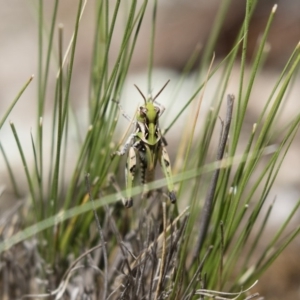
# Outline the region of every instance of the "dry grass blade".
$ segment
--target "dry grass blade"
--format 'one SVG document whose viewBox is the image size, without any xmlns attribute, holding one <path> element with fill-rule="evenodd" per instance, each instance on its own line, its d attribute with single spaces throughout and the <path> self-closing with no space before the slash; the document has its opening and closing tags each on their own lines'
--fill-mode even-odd
<svg viewBox="0 0 300 300">
<path fill-rule="evenodd" d="M 197 257 L 201 249 L 205 239 L 211 217 L 214 197 L 220 171 L 220 168 L 217 168 L 214 172 L 209 189 L 200 218 L 200 230 L 197 243 L 195 250 L 194 257 Z M 227 106 L 226 121 L 225 119 L 224 131 L 221 135 L 219 147 L 217 155 L 217 161 L 222 160 L 224 155 L 225 149 L 228 139 L 229 132 L 232 118 L 233 109 L 234 95 L 228 95 Z"/>
<path fill-rule="evenodd" d="M 195 294 L 213 298 L 213 299 L 224 300 L 234 300 L 238 299 L 241 295 L 247 292 L 253 288 L 257 283 L 258 281 L 255 282 L 255 283 L 251 285 L 248 289 L 244 290 L 242 290 L 238 293 L 229 293 L 217 291 L 212 290 L 200 289 L 195 292 Z M 257 294 L 254 294 L 245 298 L 245 300 L 248 299 L 253 299 L 259 296 L 259 294 L 255 293 Z M 232 297 L 233 295 L 233 299 L 228 297 Z"/>
<path fill-rule="evenodd" d="M 161 291 L 163 279 L 164 270 L 165 266 L 166 258 L 166 226 L 167 222 L 166 209 L 166 204 L 163 200 L 162 204 L 163 212 L 163 234 L 162 232 L 163 238 L 162 252 L 161 261 L 159 275 L 155 297 L 154 299 L 157 300 Z"/>
<path fill-rule="evenodd" d="M 88 174 L 86 174 L 85 178 L 86 182 L 86 186 L 90 201 L 92 202 L 93 206 L 93 211 L 97 227 L 100 238 L 101 243 L 103 248 L 104 268 L 105 268 L 104 275 L 104 288 L 103 299 L 105 300 L 107 296 L 108 284 L 108 265 L 107 250 L 105 244 L 104 236 L 96 210 L 94 206 L 94 201 L 92 195 L 90 183 L 90 179 L 89 181 L 90 175 Z"/>
</svg>

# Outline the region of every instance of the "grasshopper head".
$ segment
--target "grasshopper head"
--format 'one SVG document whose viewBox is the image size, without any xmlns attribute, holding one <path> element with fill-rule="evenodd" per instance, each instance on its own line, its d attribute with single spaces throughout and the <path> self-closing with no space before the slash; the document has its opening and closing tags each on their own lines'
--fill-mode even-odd
<svg viewBox="0 0 300 300">
<path fill-rule="evenodd" d="M 156 99 L 164 89 L 169 82 L 171 80 L 168 80 L 164 86 L 162 88 L 156 95 L 153 99 L 150 95 L 147 100 L 144 95 L 136 85 L 135 86 L 143 98 L 144 100 L 144 105 L 139 107 L 137 117 L 138 121 L 145 122 L 148 124 L 151 123 L 156 123 L 157 119 L 160 114 L 160 110 L 159 106 L 154 105 Z"/>
<path fill-rule="evenodd" d="M 156 123 L 158 117 L 160 113 L 160 109 L 159 107 L 154 105 L 150 98 L 145 104 L 145 105 L 139 107 L 138 112 L 138 116 L 137 114 L 138 121 L 143 121 L 147 123 L 147 124 L 152 123 Z"/>
</svg>

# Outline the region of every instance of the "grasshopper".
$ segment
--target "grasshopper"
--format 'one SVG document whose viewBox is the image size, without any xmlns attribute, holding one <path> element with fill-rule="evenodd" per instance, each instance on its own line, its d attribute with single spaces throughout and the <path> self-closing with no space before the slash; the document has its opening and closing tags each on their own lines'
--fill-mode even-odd
<svg viewBox="0 0 300 300">
<path fill-rule="evenodd" d="M 164 89 L 169 82 L 168 80 L 167 82 L 153 99 L 150 95 L 147 99 L 136 85 L 134 85 L 143 98 L 144 100 L 144 105 L 141 105 L 138 109 L 133 132 L 119 151 L 114 152 L 112 156 L 117 155 L 121 156 L 128 152 L 128 156 L 125 170 L 127 198 L 122 200 L 125 207 L 131 207 L 133 203 L 131 191 L 137 166 L 137 161 L 139 161 L 141 177 L 141 182 L 144 187 L 143 197 L 148 194 L 147 187 L 147 183 L 154 181 L 155 170 L 158 160 L 162 168 L 164 174 L 167 180 L 168 196 L 172 204 L 176 202 L 176 196 L 174 190 L 170 160 L 166 148 L 166 143 L 159 126 L 159 119 L 165 109 L 162 105 L 155 101 L 156 99 Z M 131 119 L 129 117 L 124 114 L 127 119 Z"/>
</svg>

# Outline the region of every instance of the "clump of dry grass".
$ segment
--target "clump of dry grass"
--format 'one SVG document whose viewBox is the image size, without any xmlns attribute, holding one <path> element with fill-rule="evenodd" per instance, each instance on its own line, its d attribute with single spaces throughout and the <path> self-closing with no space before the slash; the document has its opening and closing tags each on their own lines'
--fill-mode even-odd
<svg viewBox="0 0 300 300">
<path fill-rule="evenodd" d="M 1 255 L 1 272 L 5 280 L 1 280 L 2 299 L 37 299 L 41 298 L 54 299 L 168 299 L 173 292 L 175 279 L 179 264 L 180 251 L 184 237 L 188 218 L 187 210 L 173 220 L 164 225 L 162 215 L 161 193 L 148 200 L 155 201 L 145 209 L 140 209 L 140 217 L 137 221 L 135 229 L 121 227 L 122 233 L 118 227 L 114 209 L 107 206 L 105 210 L 104 221 L 101 227 L 101 232 L 97 232 L 96 228 L 92 229 L 92 237 L 96 232 L 102 234 L 103 242 L 87 250 L 84 245 L 78 249 L 81 253 L 76 259 L 72 253 L 63 264 L 59 257 L 50 272 L 47 262 L 41 258 L 38 244 L 36 239 L 32 239 L 19 243 Z M 198 267 L 193 277 L 187 283 L 188 269 L 182 270 L 181 279 L 177 293 L 184 295 L 182 299 L 192 299 L 194 295 L 211 295 L 219 299 L 233 299 L 234 294 L 223 294 L 219 292 L 205 289 L 205 276 L 202 272 L 206 257 L 211 250 L 211 246 L 203 259 L 197 263 Z M 2 232 L 4 236 L 17 229 L 21 225 L 6 221 L 6 225 Z M 197 281 L 201 283 L 202 289 L 192 288 Z M 191 257 L 186 257 L 187 261 L 191 261 Z M 37 292 L 45 290 L 42 294 Z M 17 216 L 21 216 L 19 211 Z"/>
</svg>

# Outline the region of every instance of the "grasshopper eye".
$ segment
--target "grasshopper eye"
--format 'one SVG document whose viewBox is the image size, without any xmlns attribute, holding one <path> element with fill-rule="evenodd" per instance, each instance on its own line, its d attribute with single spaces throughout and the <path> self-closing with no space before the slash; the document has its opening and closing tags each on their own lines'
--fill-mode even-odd
<svg viewBox="0 0 300 300">
<path fill-rule="evenodd" d="M 159 115 L 160 113 L 160 108 L 157 106 L 154 107 L 157 114 Z"/>
<path fill-rule="evenodd" d="M 147 108 L 146 108 L 142 106 L 139 108 L 139 112 L 141 116 L 146 116 L 147 112 Z"/>
</svg>

